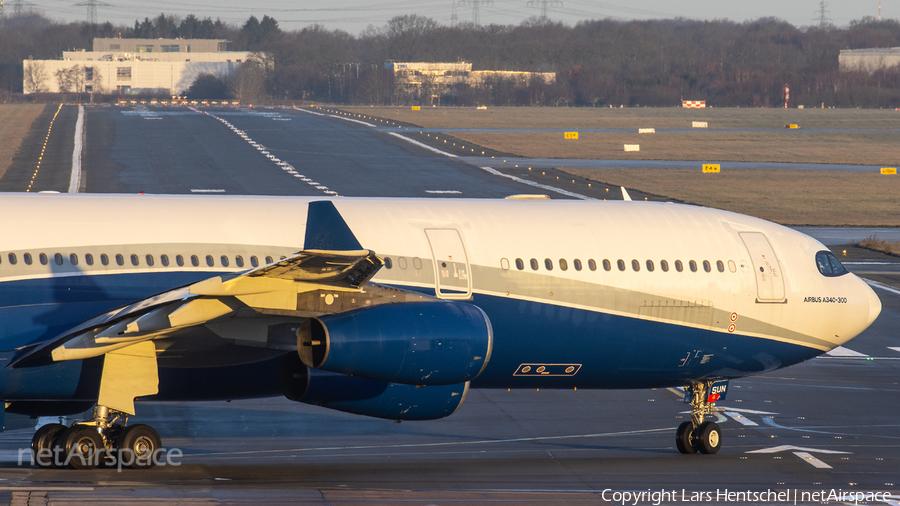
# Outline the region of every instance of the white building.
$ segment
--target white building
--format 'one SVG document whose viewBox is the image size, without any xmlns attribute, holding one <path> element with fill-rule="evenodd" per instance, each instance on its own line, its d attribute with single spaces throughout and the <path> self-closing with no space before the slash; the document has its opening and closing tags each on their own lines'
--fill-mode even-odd
<svg viewBox="0 0 900 506">
<path fill-rule="evenodd" d="M 422 98 L 433 97 L 444 94 L 452 93 L 451 89 L 453 85 L 464 84 L 472 86 L 490 86 L 493 81 L 502 79 L 515 82 L 519 86 L 527 86 L 532 79 L 539 79 L 548 84 L 554 83 L 556 79 L 556 74 L 552 72 L 504 71 L 485 70 L 481 71 L 472 70 L 472 64 L 467 62 L 449 63 L 409 62 L 385 62 L 385 68 L 392 71 L 394 75 L 394 83 L 397 91 L 412 96 L 418 96 Z"/>
<path fill-rule="evenodd" d="M 839 67 L 842 72 L 852 71 L 862 71 L 872 74 L 877 70 L 900 66 L 900 47 L 894 48 L 880 48 L 845 50 L 841 50 L 839 56 Z"/>
<path fill-rule="evenodd" d="M 69 92 L 119 93 L 160 92 L 175 95 L 185 92 L 199 75 L 208 73 L 223 77 L 231 73 L 242 63 L 252 59 L 255 53 L 247 52 L 224 52 L 226 40 L 189 39 L 94 39 L 93 51 L 65 51 L 61 60 L 24 60 L 23 65 L 24 74 L 23 85 L 24 93 L 48 92 L 52 93 Z"/>
</svg>

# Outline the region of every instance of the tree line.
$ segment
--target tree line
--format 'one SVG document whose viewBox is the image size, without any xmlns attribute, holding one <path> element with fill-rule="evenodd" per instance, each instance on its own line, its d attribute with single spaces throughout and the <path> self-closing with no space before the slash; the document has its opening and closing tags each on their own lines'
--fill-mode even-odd
<svg viewBox="0 0 900 506">
<path fill-rule="evenodd" d="M 253 51 L 270 55 L 273 64 L 265 68 L 262 92 L 273 100 L 311 100 L 350 104 L 401 105 L 416 100 L 397 91 L 385 61 L 428 62 L 472 62 L 474 70 L 520 70 L 556 73 L 556 82 L 548 85 L 538 78 L 521 87 L 499 78 L 477 87 L 459 83 L 439 98 L 442 104 L 463 105 L 624 106 L 676 106 L 683 100 L 705 100 L 712 106 L 764 107 L 781 105 L 784 84 L 790 85 L 792 105 L 854 107 L 900 107 L 900 68 L 894 67 L 872 73 L 839 71 L 838 56 L 841 49 L 900 47 L 900 22 L 863 17 L 846 27 L 820 26 L 799 28 L 772 17 L 749 22 L 701 21 L 682 19 L 638 21 L 590 20 L 571 26 L 536 17 L 517 25 L 442 25 L 427 17 L 412 15 L 395 17 L 382 27 L 371 27 L 357 35 L 313 25 L 297 30 L 282 30 L 273 17 L 251 17 L 241 26 L 191 15 L 183 18 L 165 14 L 135 22 L 133 26 L 80 23 L 59 24 L 36 14 L 6 18 L 0 30 L 0 86 L 10 98 L 23 90 L 23 59 L 59 59 L 63 50 L 90 48 L 94 37 L 181 38 L 215 38 L 228 40 L 228 50 Z M 199 94 L 209 82 L 194 90 Z"/>
</svg>

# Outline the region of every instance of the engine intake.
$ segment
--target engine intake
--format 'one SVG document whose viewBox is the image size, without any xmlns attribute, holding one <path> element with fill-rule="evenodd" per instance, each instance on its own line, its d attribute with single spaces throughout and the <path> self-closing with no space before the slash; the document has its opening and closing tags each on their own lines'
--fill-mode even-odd
<svg viewBox="0 0 900 506">
<path fill-rule="evenodd" d="M 492 329 L 487 315 L 478 307 L 468 303 L 441 301 L 389 304 L 307 319 L 298 331 L 298 349 L 301 360 L 307 367 L 383 381 L 413 385 L 448 385 L 464 383 L 477 377 L 488 363 L 492 347 Z"/>
</svg>

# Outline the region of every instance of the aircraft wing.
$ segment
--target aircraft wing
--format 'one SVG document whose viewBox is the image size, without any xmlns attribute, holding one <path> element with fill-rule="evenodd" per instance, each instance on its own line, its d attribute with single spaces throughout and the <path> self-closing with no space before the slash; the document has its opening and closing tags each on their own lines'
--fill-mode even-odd
<svg viewBox="0 0 900 506">
<path fill-rule="evenodd" d="M 13 363 L 14 368 L 67 360 L 84 359 L 97 356 L 144 341 L 168 337 L 196 326 L 211 324 L 211 328 L 220 329 L 239 320 L 268 314 L 301 319 L 384 303 L 431 299 L 423 296 L 368 283 L 384 263 L 374 252 L 362 248 L 330 200 L 309 203 L 304 250 L 276 262 L 234 275 L 214 276 L 196 283 L 176 288 L 96 316 L 54 338 L 25 350 Z"/>
</svg>

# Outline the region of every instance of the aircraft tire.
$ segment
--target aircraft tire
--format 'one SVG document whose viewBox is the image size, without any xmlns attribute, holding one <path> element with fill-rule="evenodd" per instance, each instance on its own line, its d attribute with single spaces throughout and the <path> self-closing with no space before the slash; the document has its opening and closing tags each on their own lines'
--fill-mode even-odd
<svg viewBox="0 0 900 506">
<path fill-rule="evenodd" d="M 60 437 L 59 442 L 69 466 L 73 469 L 92 469 L 98 465 L 105 449 L 103 439 L 96 427 L 75 425 L 64 432 Z"/>
<path fill-rule="evenodd" d="M 722 439 L 722 433 L 717 423 L 713 422 L 703 422 L 698 428 L 697 433 L 697 442 L 699 453 L 708 454 L 714 454 L 718 452 L 721 447 Z"/>
<path fill-rule="evenodd" d="M 685 454 L 693 454 L 697 452 L 693 444 L 693 426 L 692 422 L 686 421 L 679 426 L 676 432 L 676 446 L 680 453 Z"/>
<path fill-rule="evenodd" d="M 34 434 L 31 445 L 32 454 L 35 464 L 39 467 L 54 467 L 53 448 L 58 447 L 58 438 L 67 428 L 64 424 L 52 423 L 40 427 Z"/>
<path fill-rule="evenodd" d="M 123 464 L 134 469 L 149 469 L 157 464 L 156 458 L 161 447 L 161 439 L 156 430 L 146 424 L 138 424 L 124 428 L 119 435 L 117 441 L 117 447 L 119 451 L 119 458 L 123 459 Z"/>
</svg>

